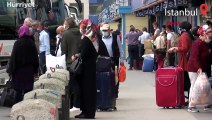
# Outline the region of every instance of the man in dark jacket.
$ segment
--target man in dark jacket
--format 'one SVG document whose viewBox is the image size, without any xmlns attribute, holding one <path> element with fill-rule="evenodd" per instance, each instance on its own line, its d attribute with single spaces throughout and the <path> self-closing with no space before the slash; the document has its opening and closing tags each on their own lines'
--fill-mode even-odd
<svg viewBox="0 0 212 120">
<path fill-rule="evenodd" d="M 66 20 L 65 18 L 64 25 L 65 31 L 63 35 L 62 42 L 61 40 L 62 45 L 61 47 L 62 55 L 65 54 L 66 54 L 66 61 L 68 65 L 71 64 L 72 60 L 74 60 L 75 56 L 75 54 L 79 53 L 81 44 L 81 34 L 79 29 L 76 24 L 75 20 L 72 18 L 67 18 Z M 73 94 L 73 106 L 74 106 L 72 110 L 78 108 L 80 108 L 80 94 L 79 94 L 80 92 L 78 80 L 77 81 L 78 77 L 72 73 L 70 75 L 70 85 L 71 97 Z"/>
<path fill-rule="evenodd" d="M 62 50 L 62 54 L 66 54 L 67 56 L 67 61 L 68 63 L 66 64 L 71 63 L 71 57 L 75 55 L 77 53 L 79 53 L 79 51 L 81 43 L 81 34 L 78 27 L 77 26 L 74 19 L 72 18 L 68 18 L 64 21 L 64 25 L 65 31 L 63 37 L 61 49 Z"/>
<path fill-rule="evenodd" d="M 119 67 L 119 62 L 120 60 L 120 65 L 123 66 L 124 64 L 124 59 L 125 61 L 124 54 L 124 53 L 120 39 L 120 38 L 117 34 L 111 33 L 111 30 L 109 24 L 103 24 L 103 26 L 101 28 L 102 32 L 102 36 L 99 36 L 99 55 L 104 56 L 111 57 L 111 58 L 114 63 L 112 67 L 113 67 L 113 70 L 115 70 L 115 66 Z M 117 99 L 118 97 L 118 95 L 119 81 L 116 86 L 115 93 Z"/>
</svg>

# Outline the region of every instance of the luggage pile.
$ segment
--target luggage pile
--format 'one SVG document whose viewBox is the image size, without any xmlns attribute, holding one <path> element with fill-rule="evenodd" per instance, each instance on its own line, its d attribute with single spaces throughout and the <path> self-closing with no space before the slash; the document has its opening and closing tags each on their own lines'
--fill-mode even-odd
<svg viewBox="0 0 212 120">
<path fill-rule="evenodd" d="M 20 120 L 18 119 L 28 120 L 69 120 L 69 73 L 68 71 L 64 69 L 60 69 L 56 67 L 50 70 L 49 70 L 44 74 L 40 76 L 38 80 L 34 82 L 34 90 L 25 94 L 24 96 L 24 100 L 14 105 L 13 106 L 11 110 L 11 115 L 10 113 L 11 120 Z"/>
</svg>

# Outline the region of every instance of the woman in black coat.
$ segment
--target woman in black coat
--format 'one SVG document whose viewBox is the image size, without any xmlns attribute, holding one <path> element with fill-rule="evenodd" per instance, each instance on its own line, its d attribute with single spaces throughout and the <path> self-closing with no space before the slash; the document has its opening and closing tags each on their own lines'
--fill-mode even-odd
<svg viewBox="0 0 212 120">
<path fill-rule="evenodd" d="M 38 73 L 38 65 L 39 67 L 38 55 L 35 44 L 29 35 L 29 28 L 26 26 L 21 26 L 18 32 L 19 34 L 19 38 L 14 44 L 10 60 L 9 65 L 8 72 L 10 77 L 12 77 L 12 83 L 13 87 L 18 93 L 17 98 L 17 102 L 22 101 L 23 97 L 23 94 L 32 90 L 33 88 L 34 79 L 34 75 Z"/>
<path fill-rule="evenodd" d="M 96 68 L 97 50 L 95 46 L 96 46 L 96 39 L 94 31 L 91 30 L 93 28 L 90 26 L 85 26 L 88 28 L 85 30 L 88 30 L 87 35 L 84 36 L 81 42 L 81 49 L 82 67 L 83 71 L 82 72 L 80 81 L 81 101 L 81 105 L 80 109 L 82 110 L 82 113 L 74 117 L 77 118 L 85 118 L 90 119 L 95 118 L 96 106 Z M 89 34 L 88 32 L 90 32 L 92 31 L 93 32 Z M 91 31 L 89 31 L 90 29 Z"/>
</svg>

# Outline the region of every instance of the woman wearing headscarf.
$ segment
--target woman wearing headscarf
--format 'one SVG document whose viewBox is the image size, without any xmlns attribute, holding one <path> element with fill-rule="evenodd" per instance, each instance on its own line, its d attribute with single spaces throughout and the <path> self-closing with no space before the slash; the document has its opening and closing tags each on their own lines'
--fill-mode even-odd
<svg viewBox="0 0 212 120">
<path fill-rule="evenodd" d="M 202 72 L 205 73 L 207 72 L 207 68 L 209 64 L 210 66 L 210 59 L 207 59 L 210 57 L 209 48 L 207 47 L 207 43 L 209 43 L 211 41 L 210 38 L 212 35 L 212 30 L 206 30 L 205 32 L 201 26 L 198 30 L 198 34 L 200 35 L 198 39 L 193 42 L 190 54 L 190 57 L 188 63 L 188 69 L 190 81 L 191 82 L 190 93 L 192 93 L 194 92 L 193 90 L 194 84 L 198 76 L 198 73 Z M 191 94 L 189 96 L 189 104 L 188 111 L 191 112 L 198 112 L 197 107 L 196 109 L 195 105 L 192 105 L 191 100 Z M 211 106 L 207 106 L 206 105 L 205 110 L 210 107 Z"/>
<path fill-rule="evenodd" d="M 80 118 L 91 119 L 95 118 L 96 106 L 96 63 L 98 47 L 97 40 L 97 34 L 96 27 L 92 24 L 90 20 L 86 19 L 82 21 L 80 25 L 80 30 L 82 34 L 81 48 L 82 68 L 83 71 L 82 72 L 80 82 L 80 93 L 81 97 L 80 99 L 81 101 L 80 106 L 81 104 L 80 108 L 82 111 L 83 112 L 78 115 L 74 117 L 76 118 Z"/>
<path fill-rule="evenodd" d="M 18 29 L 19 40 L 17 40 L 14 44 L 10 60 L 9 65 L 8 71 L 7 71 L 9 75 L 12 79 L 12 84 L 13 88 L 17 91 L 18 95 L 17 96 L 17 102 L 22 101 L 23 97 L 23 94 L 32 90 L 33 89 L 34 77 L 38 72 L 38 68 L 39 64 L 38 59 L 38 55 L 37 50 L 35 44 L 31 38 L 30 36 L 29 27 L 25 26 L 21 26 L 19 30 Z"/>
<path fill-rule="evenodd" d="M 169 53 L 178 52 L 179 54 L 178 66 L 182 68 L 184 71 L 184 91 L 188 91 L 188 95 L 189 93 L 190 85 L 190 81 L 187 70 L 188 61 L 190 53 L 190 49 L 192 44 L 192 40 L 194 39 L 192 34 L 190 30 L 191 30 L 192 27 L 190 23 L 186 21 L 184 22 L 182 22 L 179 27 L 179 31 L 180 35 L 179 42 L 177 47 L 173 47 L 168 50 Z"/>
</svg>

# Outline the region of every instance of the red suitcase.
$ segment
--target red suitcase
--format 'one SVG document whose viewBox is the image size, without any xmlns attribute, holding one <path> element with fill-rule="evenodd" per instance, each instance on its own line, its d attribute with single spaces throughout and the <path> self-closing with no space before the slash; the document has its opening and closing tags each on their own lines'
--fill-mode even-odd
<svg viewBox="0 0 212 120">
<path fill-rule="evenodd" d="M 156 103 L 158 106 L 166 108 L 167 107 L 183 107 L 181 106 L 185 105 L 184 90 L 184 73 L 182 68 L 178 67 L 169 67 L 167 68 L 161 68 L 157 70 L 156 75 Z"/>
</svg>

